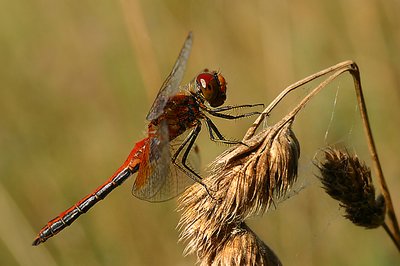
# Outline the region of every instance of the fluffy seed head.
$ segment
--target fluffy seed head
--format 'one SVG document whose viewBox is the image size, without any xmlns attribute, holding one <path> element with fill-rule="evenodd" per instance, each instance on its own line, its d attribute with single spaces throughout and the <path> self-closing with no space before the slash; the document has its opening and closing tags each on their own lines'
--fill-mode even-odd
<svg viewBox="0 0 400 266">
<path fill-rule="evenodd" d="M 241 144 L 232 147 L 222 154 L 211 164 L 208 176 L 202 180 L 209 190 L 211 197 L 202 185 L 197 183 L 188 188 L 179 199 L 179 210 L 181 214 L 179 225 L 181 231 L 180 240 L 187 241 L 186 254 L 196 253 L 200 263 L 208 265 L 215 261 L 227 262 L 232 258 L 237 258 L 236 262 L 241 263 L 215 264 L 216 265 L 281 265 L 277 263 L 261 264 L 242 264 L 242 258 L 246 261 L 258 261 L 249 250 L 256 250 L 262 252 L 257 255 L 262 257 L 269 249 L 261 242 L 255 239 L 253 233 L 243 227 L 243 221 L 250 216 L 264 212 L 275 198 L 283 196 L 297 178 L 297 168 L 300 151 L 299 143 L 291 129 L 291 121 L 286 121 L 267 128 L 250 139 L 245 141 L 245 145 Z M 280 261 L 276 258 L 276 262 Z"/>
<path fill-rule="evenodd" d="M 216 246 L 216 252 L 211 253 L 204 257 L 200 264 L 205 266 L 208 265 L 250 265 L 265 266 L 269 265 L 274 266 L 278 266 L 282 265 L 279 259 L 271 249 L 262 241 L 254 233 L 244 223 L 239 226 L 231 229 L 229 236 Z"/>
<path fill-rule="evenodd" d="M 345 217 L 357 225 L 367 228 L 375 228 L 383 224 L 386 211 L 384 198 L 381 194 L 375 199 L 375 190 L 372 181 L 370 168 L 360 161 L 356 155 L 350 155 L 347 151 L 343 152 L 335 148 L 327 148 L 324 152 L 325 157 L 323 161 L 319 163 L 318 167 L 321 173 L 320 179 L 325 190 L 331 197 L 339 201 L 341 206 L 345 208 Z"/>
</svg>

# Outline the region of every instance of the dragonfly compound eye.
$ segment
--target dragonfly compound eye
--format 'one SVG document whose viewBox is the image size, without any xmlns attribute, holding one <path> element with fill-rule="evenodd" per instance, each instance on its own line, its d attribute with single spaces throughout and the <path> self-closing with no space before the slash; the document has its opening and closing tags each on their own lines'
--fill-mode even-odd
<svg viewBox="0 0 400 266">
<path fill-rule="evenodd" d="M 226 98 L 226 82 L 223 76 L 217 72 L 213 71 L 214 72 L 204 72 L 198 75 L 196 79 L 197 83 L 199 86 L 202 94 L 206 101 L 213 107 L 217 107 L 221 105 L 225 102 Z"/>
</svg>

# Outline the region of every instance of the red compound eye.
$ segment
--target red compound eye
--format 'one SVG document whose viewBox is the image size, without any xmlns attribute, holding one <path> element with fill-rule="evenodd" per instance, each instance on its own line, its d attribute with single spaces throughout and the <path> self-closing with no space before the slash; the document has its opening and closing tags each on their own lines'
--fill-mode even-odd
<svg viewBox="0 0 400 266">
<path fill-rule="evenodd" d="M 210 72 L 204 72 L 199 74 L 196 79 L 197 82 L 200 87 L 202 93 L 207 102 L 213 107 L 217 107 L 221 105 L 225 102 L 226 98 L 226 81 L 222 75 L 214 71 Z"/>
</svg>

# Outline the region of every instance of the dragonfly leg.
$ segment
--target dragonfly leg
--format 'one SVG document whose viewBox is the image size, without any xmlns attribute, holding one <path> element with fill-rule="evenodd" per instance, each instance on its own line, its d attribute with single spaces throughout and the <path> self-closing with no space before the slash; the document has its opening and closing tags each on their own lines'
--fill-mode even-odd
<svg viewBox="0 0 400 266">
<path fill-rule="evenodd" d="M 264 109 L 264 104 L 246 104 L 244 105 L 237 105 L 231 106 L 233 105 L 224 106 L 213 108 L 206 109 L 207 111 L 220 112 L 228 111 L 236 109 L 245 108 L 249 108 L 253 107 L 262 106 Z"/>
<path fill-rule="evenodd" d="M 195 180 L 196 182 L 201 183 L 201 178 L 198 173 L 197 173 L 187 165 L 186 166 L 186 161 L 188 154 L 194 143 L 198 135 L 201 130 L 201 122 L 198 122 L 194 129 L 193 129 L 181 144 L 175 152 L 171 159 L 172 163 L 175 165 L 186 174 Z M 177 162 L 177 159 L 179 155 L 185 147 L 186 146 L 187 146 L 183 154 L 182 158 L 181 165 Z"/>
<path fill-rule="evenodd" d="M 202 182 L 202 179 L 198 173 L 197 173 L 187 165 L 187 158 L 191 149 L 193 146 L 198 135 L 201 130 L 201 123 L 199 120 L 197 124 L 195 127 L 189 134 L 176 151 L 171 160 L 174 165 L 176 166 L 187 175 L 193 179 L 195 181 L 203 186 L 210 197 L 214 199 L 207 186 L 207 185 Z M 180 164 L 177 162 L 177 158 L 185 147 Z"/>
<path fill-rule="evenodd" d="M 246 104 L 248 105 L 226 106 L 214 108 L 209 108 L 205 107 L 204 110 L 208 112 L 211 115 L 222 118 L 232 120 L 238 119 L 254 115 L 258 115 L 262 113 L 257 111 L 237 115 L 233 115 L 222 113 L 221 112 L 237 109 L 242 108 L 254 107 L 259 106 L 264 106 L 264 104 Z M 246 145 L 246 144 L 240 141 L 230 140 L 226 140 L 212 121 L 212 120 L 207 117 L 205 117 L 206 124 L 208 128 L 210 137 L 210 139 L 216 142 L 219 142 L 227 144 L 241 144 Z M 215 133 L 217 137 L 215 137 L 213 133 Z"/>
<path fill-rule="evenodd" d="M 251 112 L 238 115 L 233 115 L 225 114 L 213 111 L 214 110 L 209 110 L 208 113 L 216 117 L 218 117 L 231 120 L 238 119 L 254 115 L 258 115 L 262 113 L 260 112 Z"/>
<path fill-rule="evenodd" d="M 206 106 L 205 111 L 206 111 L 210 114 L 216 117 L 218 117 L 231 120 L 238 119 L 249 116 L 261 114 L 261 112 L 256 111 L 237 115 L 233 115 L 221 113 L 222 112 L 238 109 L 243 108 L 247 108 L 251 107 L 262 106 L 264 107 L 264 104 L 249 104 L 245 105 L 229 106 L 225 106 L 214 108 L 207 108 Z"/>
<path fill-rule="evenodd" d="M 236 144 L 241 144 L 246 145 L 246 144 L 240 141 L 233 140 L 229 140 L 225 139 L 211 119 L 207 117 L 205 117 L 205 119 L 209 134 L 211 140 L 215 142 L 219 142 L 221 143 L 233 145 Z M 213 133 L 215 133 L 217 137 L 215 137 Z"/>
</svg>

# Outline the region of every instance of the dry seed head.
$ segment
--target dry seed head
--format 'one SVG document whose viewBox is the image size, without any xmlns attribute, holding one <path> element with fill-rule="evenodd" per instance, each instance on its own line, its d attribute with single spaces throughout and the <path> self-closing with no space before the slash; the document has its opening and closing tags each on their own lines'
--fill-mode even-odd
<svg viewBox="0 0 400 266">
<path fill-rule="evenodd" d="M 200 263 L 207 263 L 210 257 L 222 261 L 219 252 L 228 250 L 229 245 L 225 243 L 237 243 L 235 238 L 241 239 L 239 234 L 235 234 L 245 219 L 252 215 L 264 212 L 269 206 L 275 197 L 283 196 L 296 179 L 298 159 L 300 152 L 299 144 L 291 128 L 291 121 L 286 121 L 265 129 L 252 138 L 246 141 L 246 145 L 237 145 L 229 149 L 217 158 L 211 166 L 209 176 L 203 179 L 203 183 L 207 186 L 212 196 L 208 195 L 203 186 L 197 183 L 188 188 L 179 199 L 179 210 L 181 214 L 179 225 L 181 231 L 180 240 L 187 241 L 186 254 L 196 253 Z M 230 257 L 242 258 L 247 257 L 245 249 L 230 249 L 231 252 L 237 252 Z M 254 250 L 266 250 L 264 248 Z"/>
<path fill-rule="evenodd" d="M 244 223 L 239 226 L 232 229 L 229 236 L 220 243 L 219 243 L 214 252 L 203 258 L 200 265 L 250 265 L 265 266 L 270 265 L 277 266 L 282 265 L 279 259 L 271 249 L 256 236 L 254 232 L 249 229 Z"/>
<path fill-rule="evenodd" d="M 298 141 L 291 129 L 292 121 L 286 122 L 281 121 L 273 126 L 267 128 L 246 142 L 246 145 L 239 145 L 229 150 L 218 157 L 210 167 L 211 171 L 210 179 L 214 181 L 213 187 L 217 190 L 224 191 L 221 196 L 224 200 L 223 204 L 228 204 L 227 208 L 234 212 L 230 212 L 232 216 L 237 217 L 241 222 L 249 216 L 260 213 L 265 211 L 276 197 L 279 198 L 285 195 L 297 178 L 298 160 L 300 153 L 300 146 Z"/>
<path fill-rule="evenodd" d="M 333 198 L 340 201 L 340 205 L 344 207 L 346 212 L 344 216 L 355 224 L 367 228 L 375 228 L 383 224 L 386 212 L 384 199 L 381 194 L 375 199 L 375 189 L 372 182 L 371 173 L 370 169 L 362 161 L 361 163 L 356 155 L 350 155 L 347 151 L 343 152 L 335 148 L 328 148 L 324 150 L 325 160 L 319 163 L 318 167 L 321 173 L 321 177 L 319 177 L 326 192 Z"/>
<path fill-rule="evenodd" d="M 285 196 L 286 193 L 291 186 L 297 179 L 298 161 L 300 154 L 300 145 L 294 133 L 291 129 L 291 123 L 289 123 L 284 125 L 275 137 L 268 152 L 263 153 L 259 163 L 261 169 L 265 168 L 264 166 L 268 166 L 265 172 L 261 171 L 258 172 L 259 176 L 265 174 L 265 178 L 270 179 L 270 184 L 268 185 L 269 195 L 273 195 L 274 192 L 278 198 Z M 263 163 L 264 159 L 268 164 Z"/>
</svg>

